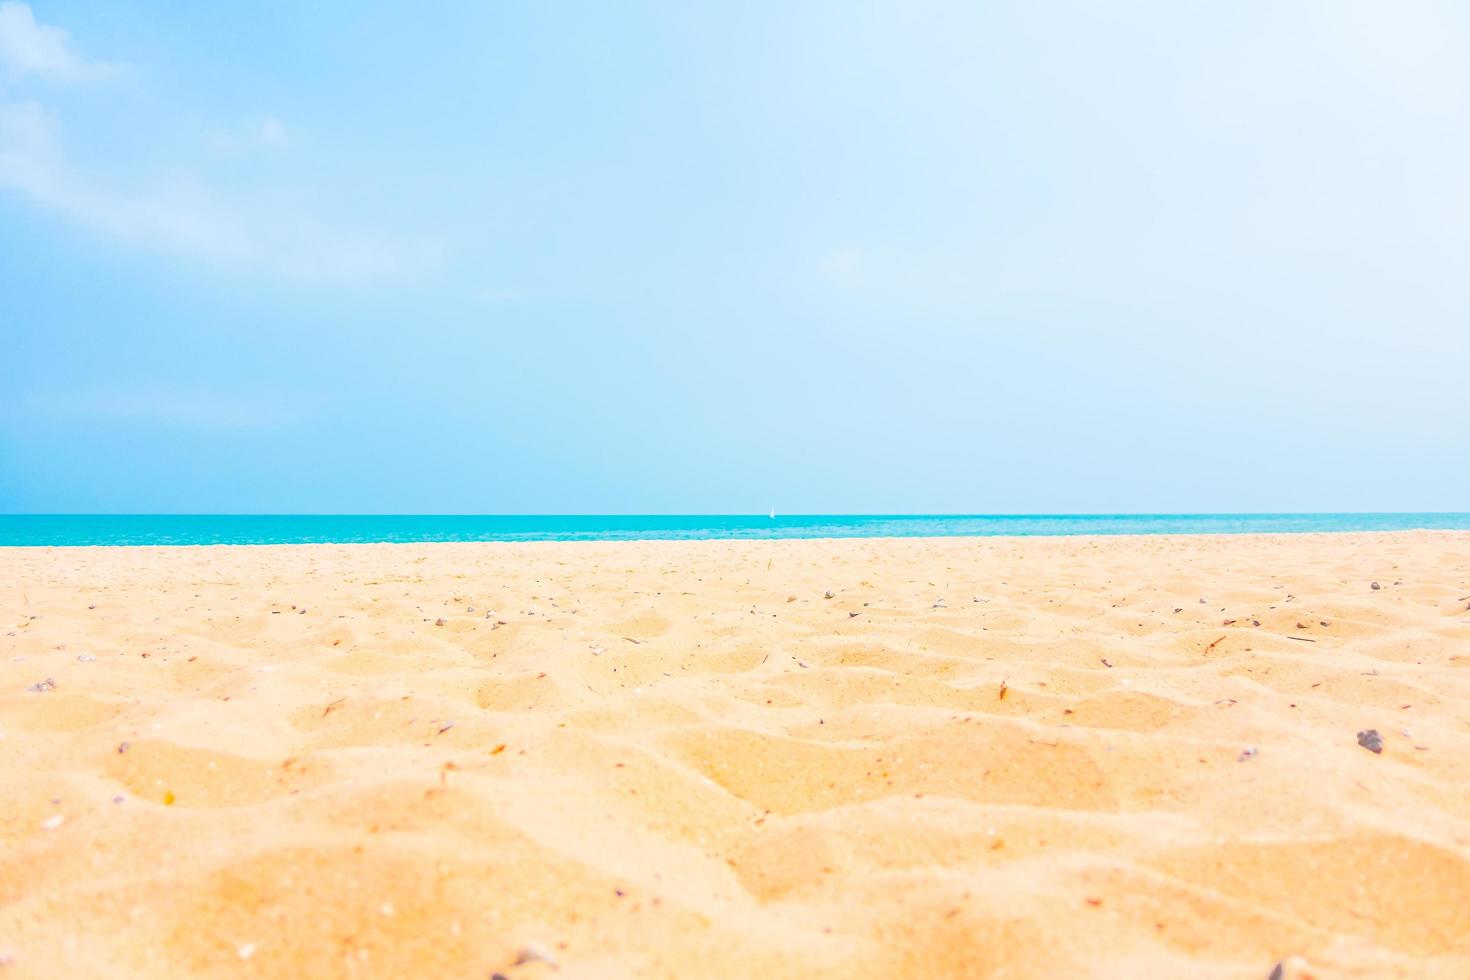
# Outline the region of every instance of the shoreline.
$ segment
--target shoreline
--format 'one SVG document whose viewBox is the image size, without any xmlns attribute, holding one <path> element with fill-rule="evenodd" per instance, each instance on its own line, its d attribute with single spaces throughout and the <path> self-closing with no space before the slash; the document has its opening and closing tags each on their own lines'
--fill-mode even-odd
<svg viewBox="0 0 1470 980">
<path fill-rule="evenodd" d="M 539 538 L 519 540 L 327 541 L 250 543 L 246 542 L 215 542 L 184 544 L 0 544 L 0 552 L 122 550 L 251 549 L 470 547 L 490 546 L 499 548 L 548 545 L 597 546 L 680 545 L 834 544 L 848 542 L 937 544 L 958 541 L 1015 543 L 1069 541 L 1192 540 L 1309 539 L 1318 537 L 1332 539 L 1356 536 L 1373 538 L 1422 535 L 1470 538 L 1470 529 L 1448 528 L 1409 528 L 1399 529 L 1277 531 L 1159 532 L 1079 534 L 1075 533 L 1006 535 L 864 536 L 796 537 L 622 538 Z"/>
<path fill-rule="evenodd" d="M 752 515 L 0 515 L 0 546 L 54 547 L 123 545 L 457 543 L 560 541 L 701 541 L 983 538 L 1291 533 L 1359 533 L 1405 531 L 1470 531 L 1470 513 L 1377 514 L 1025 515 L 790 515 L 771 519 Z"/>
</svg>

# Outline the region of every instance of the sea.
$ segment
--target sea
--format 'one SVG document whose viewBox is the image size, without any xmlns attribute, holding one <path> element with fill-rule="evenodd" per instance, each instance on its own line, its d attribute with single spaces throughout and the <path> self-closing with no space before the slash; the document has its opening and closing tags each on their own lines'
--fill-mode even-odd
<svg viewBox="0 0 1470 980">
<path fill-rule="evenodd" d="M 1415 530 L 1470 530 L 1470 513 L 1256 513 L 1246 514 L 980 515 L 158 515 L 0 515 L 0 546 L 156 546 L 464 542 L 678 540 L 1164 534 L 1294 533 Z"/>
</svg>

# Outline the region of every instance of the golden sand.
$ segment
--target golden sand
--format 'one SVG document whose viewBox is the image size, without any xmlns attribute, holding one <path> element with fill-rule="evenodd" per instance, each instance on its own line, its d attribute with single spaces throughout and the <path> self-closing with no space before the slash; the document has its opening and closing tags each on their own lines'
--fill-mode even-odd
<svg viewBox="0 0 1470 980">
<path fill-rule="evenodd" d="M 0 957 L 0 977 L 166 976 L 547 977 L 1264 977 L 1283 959 L 1285 976 L 1470 977 L 1470 533 L 1281 536 L 51 549 L 0 549 Z M 1364 729 L 1382 734 L 1381 755 L 1357 744 Z"/>
</svg>

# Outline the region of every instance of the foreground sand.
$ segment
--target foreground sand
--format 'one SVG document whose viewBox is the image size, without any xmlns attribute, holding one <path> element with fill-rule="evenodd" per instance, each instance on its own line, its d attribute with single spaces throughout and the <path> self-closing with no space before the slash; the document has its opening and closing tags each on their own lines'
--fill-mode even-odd
<svg viewBox="0 0 1470 980">
<path fill-rule="evenodd" d="M 1286 976 L 1470 977 L 1470 533 L 1352 535 L 133 549 L 0 549 L 0 951 L 0 977 L 125 975 L 463 977 L 1108 976 L 1264 977 L 1284 958 Z M 1357 731 L 1382 732 L 1382 755 L 1358 747 Z"/>
</svg>

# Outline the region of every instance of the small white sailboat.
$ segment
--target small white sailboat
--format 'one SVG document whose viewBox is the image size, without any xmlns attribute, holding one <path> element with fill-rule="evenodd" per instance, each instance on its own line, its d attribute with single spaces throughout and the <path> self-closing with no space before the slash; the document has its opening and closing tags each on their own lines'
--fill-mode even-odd
<svg viewBox="0 0 1470 980">
<path fill-rule="evenodd" d="M 773 506 L 770 511 L 769 515 L 770 519 L 776 519 L 776 512 Z"/>
</svg>

